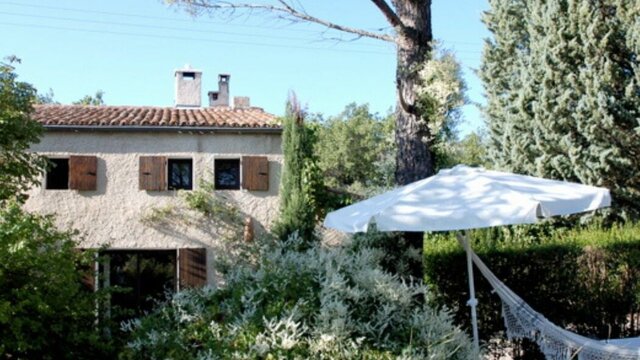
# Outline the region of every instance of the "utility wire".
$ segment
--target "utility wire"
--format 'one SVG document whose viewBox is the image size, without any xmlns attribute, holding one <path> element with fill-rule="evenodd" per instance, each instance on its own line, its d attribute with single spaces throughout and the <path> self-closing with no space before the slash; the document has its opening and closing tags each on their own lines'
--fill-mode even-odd
<svg viewBox="0 0 640 360">
<path fill-rule="evenodd" d="M 103 15 L 131 17 L 153 20 L 165 20 L 177 22 L 183 22 L 194 23 L 194 20 L 179 19 L 168 17 L 148 16 L 148 15 L 101 11 L 85 9 L 70 8 L 62 7 L 47 6 L 19 3 L 8 1 L 1 1 L 0 4 L 15 6 L 64 11 L 83 13 L 90 13 Z M 292 31 L 301 32 L 318 33 L 318 30 L 299 29 L 293 30 L 284 29 L 283 27 L 242 24 L 233 24 L 229 22 L 219 22 L 203 20 L 197 21 L 200 23 L 229 26 L 244 27 L 252 28 L 273 29 Z"/>
<path fill-rule="evenodd" d="M 328 48 L 313 47 L 276 44 L 270 44 L 253 42 L 239 41 L 216 40 L 200 38 L 194 38 L 178 36 L 157 35 L 149 34 L 103 30 L 84 29 L 64 27 L 44 25 L 34 24 L 25 24 L 5 22 L 0 22 L 0 25 L 28 28 L 35 28 L 59 30 L 77 32 L 96 33 L 100 34 L 119 35 L 152 38 L 167 40 L 168 39 L 176 40 L 197 41 L 222 44 L 235 45 L 245 45 L 275 48 L 300 49 L 307 50 L 314 50 L 340 52 L 358 53 L 376 55 L 392 55 L 392 52 L 386 52 Z"/>
<path fill-rule="evenodd" d="M 179 19 L 168 17 L 148 16 L 148 15 L 113 12 L 100 11 L 84 9 L 37 5 L 20 3 L 9 1 L 0 1 L 0 5 L 6 5 L 44 9 L 65 11 L 81 13 L 87 14 L 88 13 L 113 16 L 120 16 L 156 20 L 164 20 L 178 22 L 187 22 L 193 24 L 194 20 Z M 198 20 L 198 24 L 208 24 L 240 27 L 278 30 L 281 31 L 294 31 L 297 33 L 303 32 L 312 33 L 316 35 L 320 35 L 326 31 L 326 29 L 322 30 L 296 29 L 287 29 L 283 26 L 265 26 L 245 24 L 236 24 L 229 22 L 219 22 L 203 20 Z M 482 42 L 456 41 L 446 41 L 446 44 L 453 44 L 482 46 Z M 366 44 L 368 45 L 375 46 L 375 44 Z"/>
<path fill-rule="evenodd" d="M 212 30 L 204 30 L 164 26 L 139 24 L 119 22 L 92 20 L 79 19 L 75 18 L 51 16 L 16 13 L 0 11 L 0 15 L 4 15 L 15 16 L 38 19 L 45 19 L 67 21 L 91 24 L 113 25 L 151 29 L 155 29 L 188 32 L 210 34 L 216 34 L 236 36 L 256 38 L 303 41 L 313 41 L 308 38 L 298 37 L 291 37 L 250 34 L 245 33 L 231 32 Z M 375 47 L 379 49 L 383 49 L 385 48 L 384 44 L 374 44 L 350 43 L 350 47 L 354 45 L 358 46 Z"/>
</svg>

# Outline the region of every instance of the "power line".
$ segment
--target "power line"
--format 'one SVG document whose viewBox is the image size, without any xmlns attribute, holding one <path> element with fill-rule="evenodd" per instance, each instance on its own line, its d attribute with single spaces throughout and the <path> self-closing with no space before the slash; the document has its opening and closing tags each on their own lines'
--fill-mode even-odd
<svg viewBox="0 0 640 360">
<path fill-rule="evenodd" d="M 311 41 L 310 39 L 301 37 L 294 37 L 272 36 L 242 33 L 211 30 L 204 30 L 173 27 L 154 25 L 138 24 L 121 22 L 117 22 L 93 20 L 78 19 L 74 18 L 52 16 L 25 14 L 20 13 L 4 12 L 0 11 L 1 15 L 19 16 L 28 18 L 43 19 L 58 20 L 92 24 L 113 25 L 151 29 L 155 29 L 188 32 L 210 34 L 216 34 L 236 36 L 256 38 L 302 41 Z M 351 45 L 382 48 L 381 44 L 363 44 L 349 43 Z"/>
<path fill-rule="evenodd" d="M 56 10 L 74 12 L 87 14 L 88 13 L 113 16 L 120 16 L 145 19 L 154 20 L 164 20 L 178 22 L 185 22 L 193 24 L 193 20 L 179 19 L 168 17 L 162 17 L 137 14 L 101 11 L 85 9 L 36 5 L 12 2 L 10 1 L 0 1 L 0 4 L 23 7 L 42 9 Z M 290 30 L 283 27 L 271 26 L 265 26 L 245 24 L 235 24 L 228 21 L 226 22 L 219 22 L 203 20 L 199 20 L 198 23 L 229 26 L 249 28 L 269 29 L 273 30 L 303 32 L 311 33 L 318 35 L 328 30 L 316 30 L 300 29 Z M 445 44 L 476 45 L 474 46 L 482 45 L 482 41 L 481 43 L 465 41 L 446 41 Z M 375 44 L 366 44 L 371 46 L 375 46 Z"/>
<path fill-rule="evenodd" d="M 158 35 L 116 31 L 84 29 L 64 27 L 44 25 L 34 24 L 20 24 L 16 23 L 0 22 L 0 25 L 28 28 L 38 28 L 58 30 L 77 32 L 96 33 L 100 34 L 117 35 L 131 36 L 162 39 L 165 40 L 169 39 L 176 40 L 197 41 L 233 45 L 245 45 L 265 47 L 310 50 L 357 53 L 377 55 L 389 55 L 393 53 L 361 50 L 341 50 L 333 48 L 327 48 L 285 45 L 277 44 L 269 44 L 253 42 L 239 41 L 214 40 L 208 39 L 177 36 Z"/>
<path fill-rule="evenodd" d="M 138 18 L 153 20 L 165 20 L 177 22 L 184 22 L 193 23 L 193 20 L 179 19 L 168 17 L 148 16 L 150 15 L 135 14 L 115 12 L 110 12 L 84 9 L 60 7 L 36 5 L 12 2 L 8 1 L 2 1 L 0 4 L 23 7 L 65 11 L 83 13 L 90 13 L 102 15 L 116 16 L 120 16 Z M 285 30 L 281 27 L 243 24 L 233 24 L 229 22 L 219 22 L 203 20 L 199 20 L 200 23 L 219 25 L 230 26 L 254 28 L 271 29 Z M 296 29 L 295 32 L 301 32 L 318 33 L 318 30 Z M 294 31 L 292 30 L 287 30 L 288 31 Z"/>
</svg>

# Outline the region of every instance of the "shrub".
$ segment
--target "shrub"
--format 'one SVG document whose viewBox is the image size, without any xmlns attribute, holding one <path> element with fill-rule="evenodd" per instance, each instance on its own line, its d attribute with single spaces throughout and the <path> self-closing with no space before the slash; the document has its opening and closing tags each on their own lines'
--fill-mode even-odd
<svg viewBox="0 0 640 360">
<path fill-rule="evenodd" d="M 474 231 L 471 236 L 474 250 L 493 272 L 501 280 L 535 309 L 556 324 L 586 336 L 602 339 L 636 336 L 640 333 L 638 296 L 640 288 L 640 224 L 603 228 L 593 227 L 575 230 L 554 230 L 549 226 L 528 226 Z M 433 236 L 425 241 L 425 276 L 428 283 L 434 285 L 436 302 L 446 304 L 457 310 L 455 316 L 458 324 L 470 324 L 469 309 L 465 306 L 468 296 L 465 253 L 451 235 Z M 499 297 L 492 295 L 488 284 L 476 270 L 476 295 L 479 301 L 478 318 L 480 335 L 485 341 L 499 336 L 504 330 Z M 499 348 L 497 352 L 506 351 Z"/>
<path fill-rule="evenodd" d="M 91 264 L 92 254 L 76 252 L 72 232 L 60 231 L 55 228 L 51 218 L 24 212 L 18 204 L 10 202 L 0 209 L 0 358 L 59 359 L 90 359 L 108 355 L 109 344 L 101 340 L 95 325 L 95 310 L 94 293 L 84 290 L 81 282 L 82 275 L 79 270 Z"/>
<path fill-rule="evenodd" d="M 437 310 L 427 305 L 423 299 L 429 294 L 425 285 L 405 282 L 381 269 L 380 264 L 385 254 L 371 246 L 369 238 L 365 236 L 350 244 L 338 247 L 327 247 L 319 244 L 303 247 L 301 238 L 294 234 L 284 242 L 265 239 L 256 242 L 254 251 L 259 254 L 256 265 L 242 264 L 228 273 L 225 286 L 185 291 L 175 295 L 149 315 L 123 324 L 123 329 L 133 332 L 122 358 L 170 358 L 174 359 L 237 358 L 244 359 L 267 358 L 316 358 L 320 359 L 349 358 L 387 359 L 395 358 L 436 359 L 468 359 L 471 346 L 467 335 L 454 325 L 448 310 Z"/>
</svg>

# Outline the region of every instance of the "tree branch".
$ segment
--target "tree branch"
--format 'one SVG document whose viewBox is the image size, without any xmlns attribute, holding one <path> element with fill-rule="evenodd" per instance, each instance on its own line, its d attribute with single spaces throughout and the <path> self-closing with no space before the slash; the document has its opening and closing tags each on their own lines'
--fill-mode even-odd
<svg viewBox="0 0 640 360">
<path fill-rule="evenodd" d="M 310 15 L 303 10 L 297 8 L 292 5 L 286 0 L 276 0 L 280 5 L 265 4 L 259 3 L 238 3 L 230 1 L 208 0 L 169 0 L 169 4 L 181 4 L 196 10 L 200 9 L 206 11 L 227 10 L 232 12 L 236 10 L 262 10 L 283 15 L 283 18 L 298 21 L 305 21 L 317 24 L 336 30 L 357 35 L 361 37 L 366 37 L 389 42 L 395 42 L 395 37 L 384 33 L 368 31 L 363 29 L 355 28 L 338 24 Z M 389 22 L 396 26 L 392 21 L 397 21 L 399 25 L 399 19 L 384 0 L 372 0 L 379 7 L 386 7 L 387 11 L 381 9 Z"/>
<path fill-rule="evenodd" d="M 379 9 L 383 14 L 387 20 L 394 28 L 398 27 L 402 27 L 402 23 L 400 19 L 394 11 L 388 4 L 385 0 L 371 0 Z"/>
</svg>

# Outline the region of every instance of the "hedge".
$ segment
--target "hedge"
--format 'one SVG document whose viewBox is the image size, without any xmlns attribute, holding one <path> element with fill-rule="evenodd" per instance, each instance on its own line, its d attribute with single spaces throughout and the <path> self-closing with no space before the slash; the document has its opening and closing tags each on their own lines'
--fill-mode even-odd
<svg viewBox="0 0 640 360">
<path fill-rule="evenodd" d="M 602 339 L 636 336 L 640 333 L 640 224 L 627 224 L 606 229 L 594 227 L 572 230 L 555 230 L 550 226 L 530 226 L 474 231 L 470 233 L 474 250 L 493 272 L 507 285 L 535 309 L 556 324 L 590 337 Z M 468 289 L 465 253 L 451 234 L 428 236 L 425 242 L 425 278 L 436 294 L 435 302 L 453 309 L 457 323 L 469 327 Z M 491 292 L 490 286 L 478 271 L 475 271 L 476 295 L 479 301 L 478 318 L 481 340 L 485 341 L 503 336 L 505 330 L 499 298 Z M 518 356 L 521 347 L 516 344 L 514 358 L 538 358 L 529 351 L 524 355 Z M 504 353 L 506 348 L 503 341 L 495 352 Z"/>
</svg>

